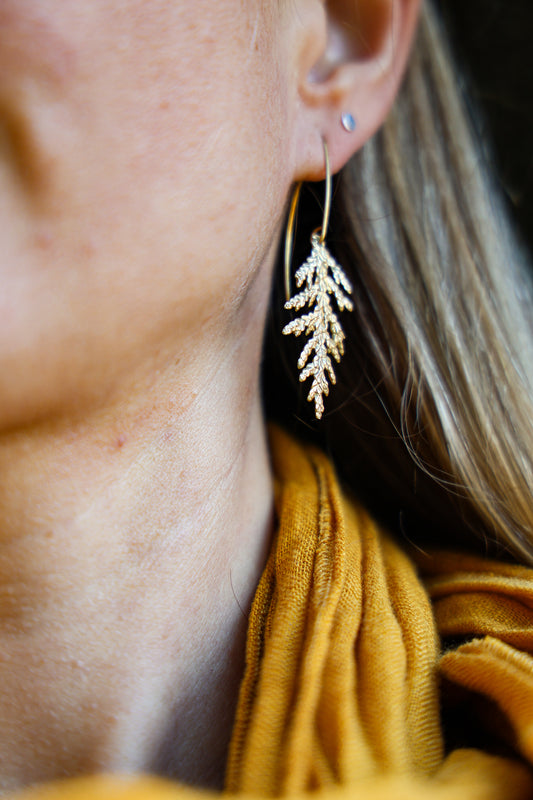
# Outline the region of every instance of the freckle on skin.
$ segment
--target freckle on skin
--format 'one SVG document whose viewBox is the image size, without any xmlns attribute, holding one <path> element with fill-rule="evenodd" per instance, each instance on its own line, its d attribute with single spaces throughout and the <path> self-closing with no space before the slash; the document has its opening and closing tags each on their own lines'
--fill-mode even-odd
<svg viewBox="0 0 533 800">
<path fill-rule="evenodd" d="M 161 102 L 159 107 L 160 107 L 161 110 L 167 110 L 170 106 L 170 104 L 168 100 L 165 100 Z"/>
<path fill-rule="evenodd" d="M 35 243 L 38 248 L 42 250 L 48 250 L 51 248 L 53 241 L 52 237 L 49 233 L 44 231 L 41 231 L 35 234 Z"/>
<path fill-rule="evenodd" d="M 96 248 L 95 244 L 91 241 L 87 241 L 82 244 L 81 248 L 81 252 L 83 256 L 87 256 L 89 257 L 95 254 L 97 248 Z"/>
</svg>

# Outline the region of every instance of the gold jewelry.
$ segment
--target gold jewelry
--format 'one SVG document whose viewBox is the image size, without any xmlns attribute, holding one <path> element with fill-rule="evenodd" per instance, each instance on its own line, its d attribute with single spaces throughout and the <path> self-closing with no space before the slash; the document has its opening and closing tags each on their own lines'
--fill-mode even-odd
<svg viewBox="0 0 533 800">
<path fill-rule="evenodd" d="M 307 305 L 311 310 L 283 327 L 282 333 L 298 336 L 303 333 L 311 337 L 302 350 L 298 362 L 301 383 L 311 376 L 313 381 L 307 400 L 314 401 L 316 418 L 321 419 L 324 409 L 323 396 L 329 394 L 328 375 L 332 385 L 336 383 L 331 356 L 338 362 L 343 354 L 345 335 L 331 304 L 330 295 L 335 298 L 339 311 L 353 310 L 353 305 L 346 293 L 351 294 L 352 290 L 351 284 L 342 269 L 326 248 L 325 241 L 330 216 L 332 181 L 328 147 L 323 139 L 326 171 L 326 193 L 322 228 L 317 228 L 311 235 L 312 251 L 305 263 L 295 272 L 296 287 L 302 291 L 290 298 L 290 263 L 292 255 L 294 224 L 302 183 L 297 184 L 291 202 L 285 241 L 285 276 L 286 298 L 285 309 L 298 311 Z M 315 352 L 310 362 L 310 355 Z"/>
</svg>

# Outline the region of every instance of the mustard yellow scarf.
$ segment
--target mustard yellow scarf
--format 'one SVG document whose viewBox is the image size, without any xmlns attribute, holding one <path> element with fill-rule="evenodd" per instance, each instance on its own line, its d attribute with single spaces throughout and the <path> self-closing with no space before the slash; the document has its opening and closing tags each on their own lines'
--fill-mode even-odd
<svg viewBox="0 0 533 800">
<path fill-rule="evenodd" d="M 365 512 L 342 494 L 328 459 L 311 448 L 305 448 L 277 430 L 271 435 L 279 526 L 270 557 L 257 591 L 250 618 L 246 664 L 228 762 L 227 792 L 253 797 L 299 795 L 313 790 L 321 800 L 492 800 L 517 800 L 533 796 L 533 714 L 533 570 L 450 553 L 408 555 L 373 524 Z M 68 800 L 197 800 L 206 794 L 159 778 L 98 776 L 71 780 L 25 791 L 24 798 Z M 449 753 L 443 736 L 442 715 L 448 719 L 455 739 L 465 739 Z M 441 640 L 452 644 L 442 653 Z M 491 752 L 479 748 L 484 742 Z"/>
</svg>

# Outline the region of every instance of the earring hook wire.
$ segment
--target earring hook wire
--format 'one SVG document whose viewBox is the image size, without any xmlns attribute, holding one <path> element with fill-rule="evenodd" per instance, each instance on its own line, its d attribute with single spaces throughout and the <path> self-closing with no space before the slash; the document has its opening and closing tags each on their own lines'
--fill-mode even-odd
<svg viewBox="0 0 533 800">
<path fill-rule="evenodd" d="M 299 182 L 295 187 L 292 195 L 286 231 L 285 244 L 285 269 L 284 271 L 286 300 L 290 300 L 291 295 L 290 284 L 290 268 L 292 257 L 296 215 L 302 187 L 302 182 Z M 322 138 L 326 173 L 325 180 L 326 187 L 325 194 L 325 200 L 322 227 L 317 229 L 312 233 L 315 234 L 321 229 L 319 241 L 322 245 L 326 238 L 329 222 L 331 209 L 332 189 L 332 179 L 328 145 L 325 138 Z"/>
</svg>

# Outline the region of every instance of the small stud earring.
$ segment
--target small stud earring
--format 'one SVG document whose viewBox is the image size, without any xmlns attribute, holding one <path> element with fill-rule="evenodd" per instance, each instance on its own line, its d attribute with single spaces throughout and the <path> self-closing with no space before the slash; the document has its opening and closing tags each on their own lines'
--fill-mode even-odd
<svg viewBox="0 0 533 800">
<path fill-rule="evenodd" d="M 353 132 L 356 127 L 356 122 L 352 114 L 348 112 L 344 112 L 341 116 L 341 122 L 344 129 L 348 132 Z"/>
<path fill-rule="evenodd" d="M 344 351 L 345 335 L 332 305 L 334 300 L 340 312 L 353 309 L 353 304 L 348 295 L 352 293 L 351 284 L 341 268 L 326 248 L 325 242 L 331 206 L 332 180 L 327 142 L 323 139 L 326 173 L 326 193 L 322 226 L 314 231 L 311 236 L 312 252 L 304 264 L 296 271 L 295 280 L 298 291 L 291 299 L 290 284 L 290 264 L 292 253 L 294 226 L 301 184 L 297 184 L 292 198 L 287 227 L 285 245 L 285 276 L 286 298 L 285 309 L 299 311 L 306 308 L 306 312 L 289 323 L 282 330 L 283 334 L 304 335 L 310 337 L 302 350 L 298 363 L 301 382 L 309 378 L 313 379 L 307 400 L 314 401 L 316 418 L 321 419 L 324 409 L 323 397 L 329 395 L 329 381 L 335 385 L 336 380 L 332 360 L 339 362 Z"/>
</svg>

